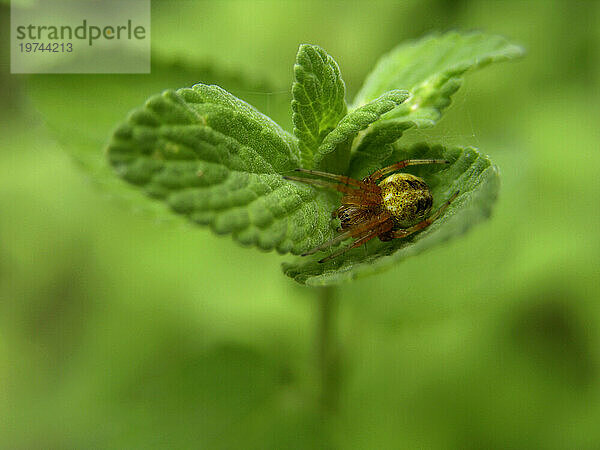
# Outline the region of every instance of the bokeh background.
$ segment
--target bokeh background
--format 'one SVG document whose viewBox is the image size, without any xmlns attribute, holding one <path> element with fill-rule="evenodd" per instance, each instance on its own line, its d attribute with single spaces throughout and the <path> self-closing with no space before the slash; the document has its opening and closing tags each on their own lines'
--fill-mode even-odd
<svg viewBox="0 0 600 450">
<path fill-rule="evenodd" d="M 152 1 L 153 74 L 149 75 L 24 76 L 9 75 L 9 2 L 0 2 L 0 356 L 0 448 L 133 448 L 296 449 L 497 448 L 600 449 L 600 126 L 600 2 L 596 1 L 293 1 Z M 302 42 L 319 44 L 338 60 L 351 99 L 379 56 L 404 40 L 447 29 L 478 29 L 506 36 L 525 47 L 528 55 L 519 61 L 495 65 L 470 74 L 436 129 L 409 133 L 406 140 L 477 146 L 500 166 L 503 187 L 492 218 L 468 234 L 408 260 L 387 272 L 338 287 L 335 313 L 337 356 L 334 411 L 324 412 L 318 408 L 317 293 L 282 276 L 279 256 L 237 246 L 231 239 L 175 221 L 164 223 L 151 212 L 132 209 L 102 169 L 102 148 L 115 124 L 150 94 L 203 81 L 221 84 L 290 128 L 289 91 L 296 48 Z"/>
</svg>

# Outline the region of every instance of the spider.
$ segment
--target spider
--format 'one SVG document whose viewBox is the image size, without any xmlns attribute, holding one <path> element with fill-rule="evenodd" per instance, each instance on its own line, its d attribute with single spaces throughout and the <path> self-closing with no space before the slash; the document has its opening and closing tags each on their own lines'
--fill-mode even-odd
<svg viewBox="0 0 600 450">
<path fill-rule="evenodd" d="M 317 179 L 288 176 L 283 177 L 288 180 L 303 182 L 314 186 L 333 189 L 345 194 L 341 200 L 341 206 L 332 213 L 332 217 L 340 219 L 339 235 L 321 244 L 306 252 L 301 256 L 311 255 L 350 238 L 357 238 L 353 243 L 336 251 L 318 262 L 323 263 L 332 259 L 377 237 L 384 242 L 397 238 L 403 238 L 427 227 L 442 215 L 448 206 L 458 195 L 458 190 L 435 212 L 429 216 L 433 203 L 433 198 L 429 188 L 423 179 L 408 173 L 393 173 L 408 166 L 427 164 L 448 164 L 450 161 L 439 159 L 407 159 L 378 170 L 362 180 L 358 180 L 342 175 L 298 168 L 296 171 L 333 180 L 341 184 Z"/>
</svg>

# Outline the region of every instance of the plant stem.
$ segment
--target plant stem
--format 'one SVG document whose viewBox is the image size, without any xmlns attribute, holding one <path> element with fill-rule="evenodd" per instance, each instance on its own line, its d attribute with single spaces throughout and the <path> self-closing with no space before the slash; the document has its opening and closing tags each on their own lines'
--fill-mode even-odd
<svg viewBox="0 0 600 450">
<path fill-rule="evenodd" d="M 319 377 L 319 401 L 321 409 L 325 413 L 331 413 L 336 411 L 337 407 L 339 391 L 339 349 L 335 337 L 335 318 L 337 307 L 336 288 L 332 286 L 319 288 L 318 297 L 317 338 L 317 350 Z"/>
</svg>

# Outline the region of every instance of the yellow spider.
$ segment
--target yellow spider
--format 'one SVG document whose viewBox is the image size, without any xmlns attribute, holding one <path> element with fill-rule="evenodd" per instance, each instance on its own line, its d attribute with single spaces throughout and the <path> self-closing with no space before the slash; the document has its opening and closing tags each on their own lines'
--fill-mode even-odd
<svg viewBox="0 0 600 450">
<path fill-rule="evenodd" d="M 382 241 L 389 241 L 396 238 L 403 238 L 428 226 L 441 216 L 450 203 L 455 199 L 459 192 L 455 192 L 436 212 L 428 216 L 433 204 L 433 198 L 429 188 L 423 179 L 407 173 L 396 173 L 386 176 L 407 166 L 425 164 L 449 164 L 448 160 L 434 159 L 408 159 L 378 170 L 360 181 L 346 176 L 305 169 L 296 169 L 296 171 L 337 181 L 342 184 L 316 179 L 288 176 L 283 178 L 294 181 L 298 181 L 316 186 L 334 189 L 345 194 L 341 200 L 342 205 L 331 214 L 341 220 L 340 233 L 332 239 L 306 252 L 302 256 L 310 255 L 343 241 L 351 237 L 357 239 L 351 244 L 318 261 L 323 263 L 365 243 L 376 236 Z"/>
</svg>

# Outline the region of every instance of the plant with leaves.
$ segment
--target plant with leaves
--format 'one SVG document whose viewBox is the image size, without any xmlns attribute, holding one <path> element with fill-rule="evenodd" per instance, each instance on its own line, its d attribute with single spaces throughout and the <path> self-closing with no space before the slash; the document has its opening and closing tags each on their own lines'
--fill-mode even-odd
<svg viewBox="0 0 600 450">
<path fill-rule="evenodd" d="M 400 45 L 380 60 L 350 105 L 346 103 L 345 85 L 336 61 L 317 45 L 301 45 L 297 54 L 292 87 L 293 133 L 286 131 L 271 119 L 218 85 L 198 84 L 152 96 L 114 131 L 108 146 L 108 159 L 115 173 L 137 189 L 130 189 L 116 180 L 94 150 L 102 135 L 84 141 L 66 122 L 49 124 L 78 142 L 76 157 L 105 187 L 139 207 L 152 210 L 158 217 L 182 216 L 199 225 L 208 225 L 217 234 L 229 234 L 240 244 L 297 256 L 333 237 L 338 224 L 330 215 L 339 205 L 341 194 L 284 179 L 296 168 L 315 169 L 361 179 L 375 170 L 405 159 L 446 159 L 450 164 L 415 166 L 404 170 L 425 179 L 433 194 L 435 210 L 457 190 L 460 194 L 435 223 L 412 236 L 387 242 L 374 241 L 321 264 L 317 262 L 323 256 L 295 257 L 282 265 L 285 274 L 301 284 L 328 287 L 319 291 L 319 358 L 323 407 L 334 407 L 338 353 L 332 337 L 334 306 L 332 284 L 377 272 L 459 234 L 489 216 L 499 188 L 499 172 L 490 159 L 476 149 L 425 144 L 403 145 L 400 138 L 407 129 L 434 127 L 462 83 L 465 71 L 522 55 L 522 49 L 499 36 L 454 32 L 442 35 L 436 34 Z M 61 106 L 45 98 L 47 79 L 34 79 L 30 89 L 49 113 Z M 117 87 L 124 96 L 140 91 L 140 85 L 130 86 L 124 77 Z M 93 91 L 88 90 L 79 97 L 93 102 Z M 61 79 L 52 79 L 54 90 Z M 103 123 L 101 115 L 93 120 Z"/>
<path fill-rule="evenodd" d="M 467 70 L 521 55 L 522 49 L 501 37 L 475 33 L 453 33 L 434 35 L 399 46 L 379 61 L 350 106 L 346 104 L 344 82 L 336 61 L 317 45 L 301 45 L 297 54 L 292 89 L 293 135 L 287 132 L 265 115 L 216 85 L 197 84 L 192 87 L 166 91 L 151 98 L 116 129 L 108 148 L 108 157 L 116 172 L 126 181 L 143 189 L 146 194 L 167 204 L 174 213 L 186 216 L 195 223 L 209 226 L 218 234 L 231 234 L 240 244 L 297 255 L 333 237 L 336 226 L 330 214 L 339 204 L 339 195 L 286 180 L 282 176 L 299 167 L 347 175 L 360 179 L 376 169 L 400 160 L 429 158 L 449 160 L 449 166 L 420 166 L 408 171 L 425 178 L 438 205 L 458 190 L 460 195 L 436 223 L 412 237 L 383 243 L 374 241 L 323 264 L 317 264 L 318 256 L 301 258 L 283 264 L 284 273 L 300 283 L 312 285 L 328 285 L 378 271 L 463 232 L 477 222 L 489 216 L 499 185 L 498 171 L 489 158 L 473 148 L 447 148 L 441 145 L 418 144 L 408 147 L 401 144 L 400 137 L 409 128 L 426 128 L 436 124 L 462 82 L 462 76 Z"/>
</svg>

